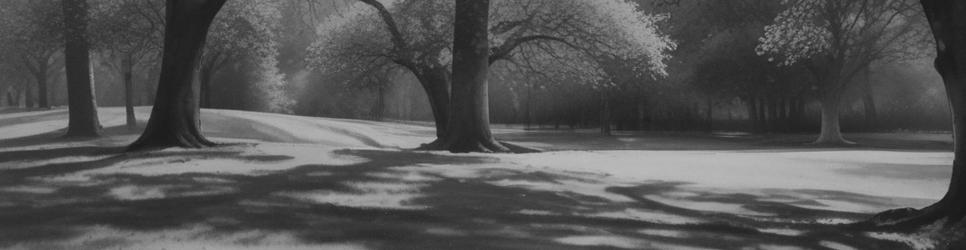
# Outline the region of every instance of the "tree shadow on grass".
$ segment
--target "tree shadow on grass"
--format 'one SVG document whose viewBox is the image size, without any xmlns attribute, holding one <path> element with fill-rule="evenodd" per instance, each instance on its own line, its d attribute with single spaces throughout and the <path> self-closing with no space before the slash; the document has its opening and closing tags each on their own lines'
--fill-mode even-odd
<svg viewBox="0 0 966 250">
<path fill-rule="evenodd" d="M 270 234 L 290 234 L 301 244 L 357 243 L 372 248 L 439 249 L 598 249 L 631 248 L 635 249 L 687 247 L 708 248 L 732 248 L 774 246 L 822 248 L 825 240 L 860 248 L 896 249 L 906 247 L 898 243 L 873 239 L 847 228 L 816 222 L 822 218 L 860 219 L 869 215 L 799 207 L 769 200 L 798 198 L 797 202 L 808 202 L 800 197 L 787 197 L 786 193 L 757 195 L 688 190 L 685 183 L 651 182 L 632 185 L 617 185 L 600 180 L 601 176 L 505 166 L 497 158 L 383 150 L 338 150 L 335 155 L 364 159 L 346 166 L 315 164 L 274 171 L 239 174 L 200 172 L 146 175 L 134 172 L 97 174 L 82 182 L 59 183 L 55 177 L 98 169 L 113 168 L 127 160 L 151 158 L 225 159 L 266 164 L 286 164 L 289 156 L 244 154 L 244 147 L 205 151 L 154 152 L 141 154 L 117 154 L 114 148 L 90 148 L 14 151 L 5 154 L 33 157 L 41 154 L 107 155 L 100 159 L 1 171 L 0 198 L 0 247 L 24 244 L 56 249 L 55 243 L 90 236 L 95 228 L 106 227 L 132 234 L 195 228 L 184 240 L 215 237 L 231 244 L 259 244 Z M 137 243 L 124 234 L 103 236 L 95 241 L 80 243 L 90 247 L 127 247 Z M 730 204 L 754 215 L 746 215 L 715 211 L 715 204 Z M 238 238 L 228 236 L 253 233 L 260 236 Z M 689 205 L 705 204 L 696 208 Z"/>
</svg>

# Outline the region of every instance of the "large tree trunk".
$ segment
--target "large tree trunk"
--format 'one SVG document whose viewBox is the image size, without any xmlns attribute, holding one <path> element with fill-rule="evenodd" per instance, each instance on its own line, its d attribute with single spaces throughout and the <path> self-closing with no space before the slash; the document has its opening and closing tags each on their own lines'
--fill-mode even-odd
<svg viewBox="0 0 966 250">
<path fill-rule="evenodd" d="M 892 210 L 879 214 L 872 219 L 871 224 L 877 226 L 893 227 L 901 229 L 914 229 L 924 226 L 928 226 L 939 221 L 944 221 L 946 226 L 960 225 L 966 213 L 966 139 L 963 135 L 966 131 L 966 15 L 962 15 L 966 10 L 966 1 L 956 0 L 921 0 L 925 12 L 928 19 L 937 44 L 937 57 L 935 61 L 935 65 L 944 82 L 950 103 L 953 120 L 954 150 L 954 158 L 951 180 L 946 194 L 940 201 L 926 208 L 916 211 L 910 209 Z"/>
<path fill-rule="evenodd" d="M 842 135 L 840 125 L 840 107 L 841 101 L 840 94 L 836 92 L 825 94 L 821 100 L 821 131 L 819 137 L 813 142 L 814 144 L 831 145 L 836 145 L 851 144 L 851 142 L 845 140 Z"/>
<path fill-rule="evenodd" d="M 137 127 L 136 123 L 136 119 L 134 111 L 134 97 L 133 74 L 133 68 L 134 64 L 132 55 L 126 54 L 122 60 L 122 65 L 123 77 L 125 92 L 125 103 L 126 125 L 128 129 L 134 129 Z"/>
<path fill-rule="evenodd" d="M 453 75 L 451 102 L 452 103 L 448 130 L 446 148 L 453 152 L 501 152 L 510 150 L 493 139 L 489 125 L 488 88 L 487 84 L 489 69 L 489 56 L 490 48 L 488 39 L 489 5 L 489 0 L 456 0 L 455 7 L 455 15 L 453 51 Z"/>
<path fill-rule="evenodd" d="M 210 24 L 226 0 L 166 0 L 166 25 L 163 57 L 155 104 L 149 121 L 141 137 L 130 146 L 129 150 L 172 147 L 187 147 L 196 148 L 216 145 L 201 135 L 200 128 L 199 103 L 199 87 L 197 70 Z"/>
<path fill-rule="evenodd" d="M 97 115 L 96 104 L 92 82 L 92 66 L 90 62 L 90 46 L 86 36 L 86 30 L 88 22 L 88 6 L 86 0 L 63 0 L 62 5 L 64 15 L 65 43 L 65 67 L 68 90 L 69 122 L 66 137 L 98 137 L 101 128 Z"/>
</svg>

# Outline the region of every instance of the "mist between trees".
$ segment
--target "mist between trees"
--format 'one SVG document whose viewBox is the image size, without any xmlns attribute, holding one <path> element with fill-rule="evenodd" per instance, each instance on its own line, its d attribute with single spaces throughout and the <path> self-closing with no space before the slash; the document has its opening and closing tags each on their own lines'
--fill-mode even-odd
<svg viewBox="0 0 966 250">
<path fill-rule="evenodd" d="M 933 69 L 930 33 L 918 6 L 891 0 L 874 7 L 834 6 L 820 10 L 812 1 L 592 1 L 494 0 L 491 4 L 489 28 L 491 49 L 488 92 L 490 122 L 539 129 L 599 129 L 605 134 L 612 130 L 796 132 L 819 133 L 833 111 L 838 112 L 842 132 L 910 130 L 947 131 L 951 123 L 941 79 Z M 452 1 L 320 1 L 228 0 L 213 22 L 199 63 L 200 107 L 234 109 L 346 118 L 434 122 L 445 131 L 452 60 L 453 8 Z M 90 55 L 96 103 L 101 106 L 152 105 L 160 70 L 164 28 L 164 2 L 159 0 L 88 0 Z M 2 47 L 0 101 L 3 106 L 41 108 L 68 105 L 60 1 L 9 0 L 2 7 Z M 861 24 L 847 25 L 855 15 L 863 16 Z"/>
</svg>

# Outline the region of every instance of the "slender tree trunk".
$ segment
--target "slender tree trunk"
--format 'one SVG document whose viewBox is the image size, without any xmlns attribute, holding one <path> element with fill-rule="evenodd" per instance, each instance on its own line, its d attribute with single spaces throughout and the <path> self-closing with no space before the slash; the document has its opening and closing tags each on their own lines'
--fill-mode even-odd
<svg viewBox="0 0 966 250">
<path fill-rule="evenodd" d="M 38 72 L 35 77 L 37 81 L 38 91 L 38 107 L 46 109 L 52 108 L 49 102 L 48 77 L 46 73 L 48 65 L 45 63 L 41 63 L 43 64 L 38 65 Z"/>
<path fill-rule="evenodd" d="M 611 112 L 611 108 L 610 99 L 608 95 L 607 90 L 600 90 L 600 101 L 601 105 L 600 120 L 600 133 L 603 135 L 608 136 L 612 135 L 611 124 L 612 126 Z"/>
<path fill-rule="evenodd" d="M 33 108 L 35 104 L 35 97 L 33 92 L 34 92 L 32 87 L 28 85 L 29 86 L 25 86 L 23 93 L 24 99 L 24 104 L 26 108 Z"/>
<path fill-rule="evenodd" d="M 526 97 L 527 98 L 526 103 L 526 108 L 525 127 L 526 129 L 530 129 L 533 118 L 532 103 L 532 88 L 533 88 L 532 84 L 527 84 Z"/>
<path fill-rule="evenodd" d="M 385 111 L 385 91 L 386 85 L 377 86 L 376 101 L 372 106 L 370 110 L 371 117 L 375 120 L 383 120 Z"/>
<path fill-rule="evenodd" d="M 706 106 L 707 111 L 706 113 L 707 127 L 708 133 L 713 132 L 714 125 L 713 116 L 713 103 L 714 101 L 712 96 L 708 95 L 706 102 L 707 108 Z"/>
<path fill-rule="evenodd" d="M 488 38 L 489 6 L 489 0 L 456 0 L 453 49 L 453 82 L 451 99 L 452 107 L 446 144 L 448 149 L 453 152 L 499 152 L 510 150 L 493 139 L 489 126 L 488 80 L 489 66 L 489 54 L 490 50 Z"/>
<path fill-rule="evenodd" d="M 137 127 L 135 114 L 134 111 L 134 95 L 133 72 L 133 59 L 131 54 L 126 54 L 122 60 L 122 64 L 123 78 L 125 89 L 125 103 L 126 125 L 128 129 L 134 129 Z"/>
<path fill-rule="evenodd" d="M 638 102 L 637 109 L 637 129 L 641 131 L 646 130 L 645 121 L 646 117 L 646 101 L 642 100 Z"/>
<path fill-rule="evenodd" d="M 86 32 L 88 21 L 88 6 L 86 0 L 63 0 L 62 4 L 64 16 L 65 40 L 65 67 L 68 90 L 69 122 L 66 137 L 94 137 L 99 136 L 101 127 L 97 115 L 96 103 L 92 81 L 92 66 L 90 62 L 90 46 L 86 36 Z"/>
<path fill-rule="evenodd" d="M 865 69 L 864 89 L 863 96 L 863 100 L 865 119 L 866 129 L 874 129 L 876 125 L 877 112 L 875 103 L 874 94 L 874 89 L 872 88 L 871 77 L 871 69 Z"/>
<path fill-rule="evenodd" d="M 197 71 L 209 26 L 226 0 L 166 0 L 166 22 L 163 57 L 155 104 L 145 130 L 139 139 L 129 146 L 130 150 L 172 147 L 189 147 L 196 148 L 216 145 L 201 134 L 200 128 L 199 105 L 200 84 L 197 80 Z"/>
<path fill-rule="evenodd" d="M 6 90 L 7 105 L 11 107 L 16 107 L 18 104 L 17 99 L 13 91 L 8 90 L 7 92 Z"/>
<path fill-rule="evenodd" d="M 750 97 L 746 99 L 746 106 L 748 115 L 748 119 L 753 131 L 757 132 L 760 129 L 758 125 L 758 119 L 757 104 L 754 97 Z"/>
<path fill-rule="evenodd" d="M 819 136 L 813 144 L 836 145 L 847 144 L 852 143 L 845 140 L 842 135 L 840 125 L 840 113 L 841 95 L 838 93 L 827 93 L 821 100 L 821 131 Z"/>
</svg>

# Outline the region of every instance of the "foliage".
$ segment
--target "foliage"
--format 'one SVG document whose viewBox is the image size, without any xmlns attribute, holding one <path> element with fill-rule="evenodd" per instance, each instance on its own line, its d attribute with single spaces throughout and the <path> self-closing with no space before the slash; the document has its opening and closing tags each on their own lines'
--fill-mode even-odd
<svg viewBox="0 0 966 250">
<path fill-rule="evenodd" d="M 544 73 L 577 74 L 563 77 L 580 77 L 582 83 L 607 84 L 598 60 L 603 58 L 626 59 L 645 58 L 644 62 L 633 68 L 654 76 L 665 75 L 667 53 L 674 48 L 674 42 L 658 32 L 657 23 L 665 17 L 641 12 L 636 4 L 621 0 L 596 1 L 560 0 L 501 0 L 492 2 L 491 21 L 491 60 L 505 59 L 516 65 L 523 65 Z M 319 25 L 319 39 L 310 49 L 309 64 L 324 72 L 336 72 L 350 68 L 368 68 L 399 61 L 398 58 L 412 58 L 416 63 L 436 67 L 448 67 L 451 57 L 450 51 L 452 32 L 452 3 L 448 1 L 404 1 L 393 1 L 388 8 L 403 38 L 401 42 L 395 42 L 391 29 L 387 29 L 377 10 L 362 3 L 351 4 L 342 14 L 330 17 Z M 559 68 L 542 66 L 558 64 Z"/>
</svg>

